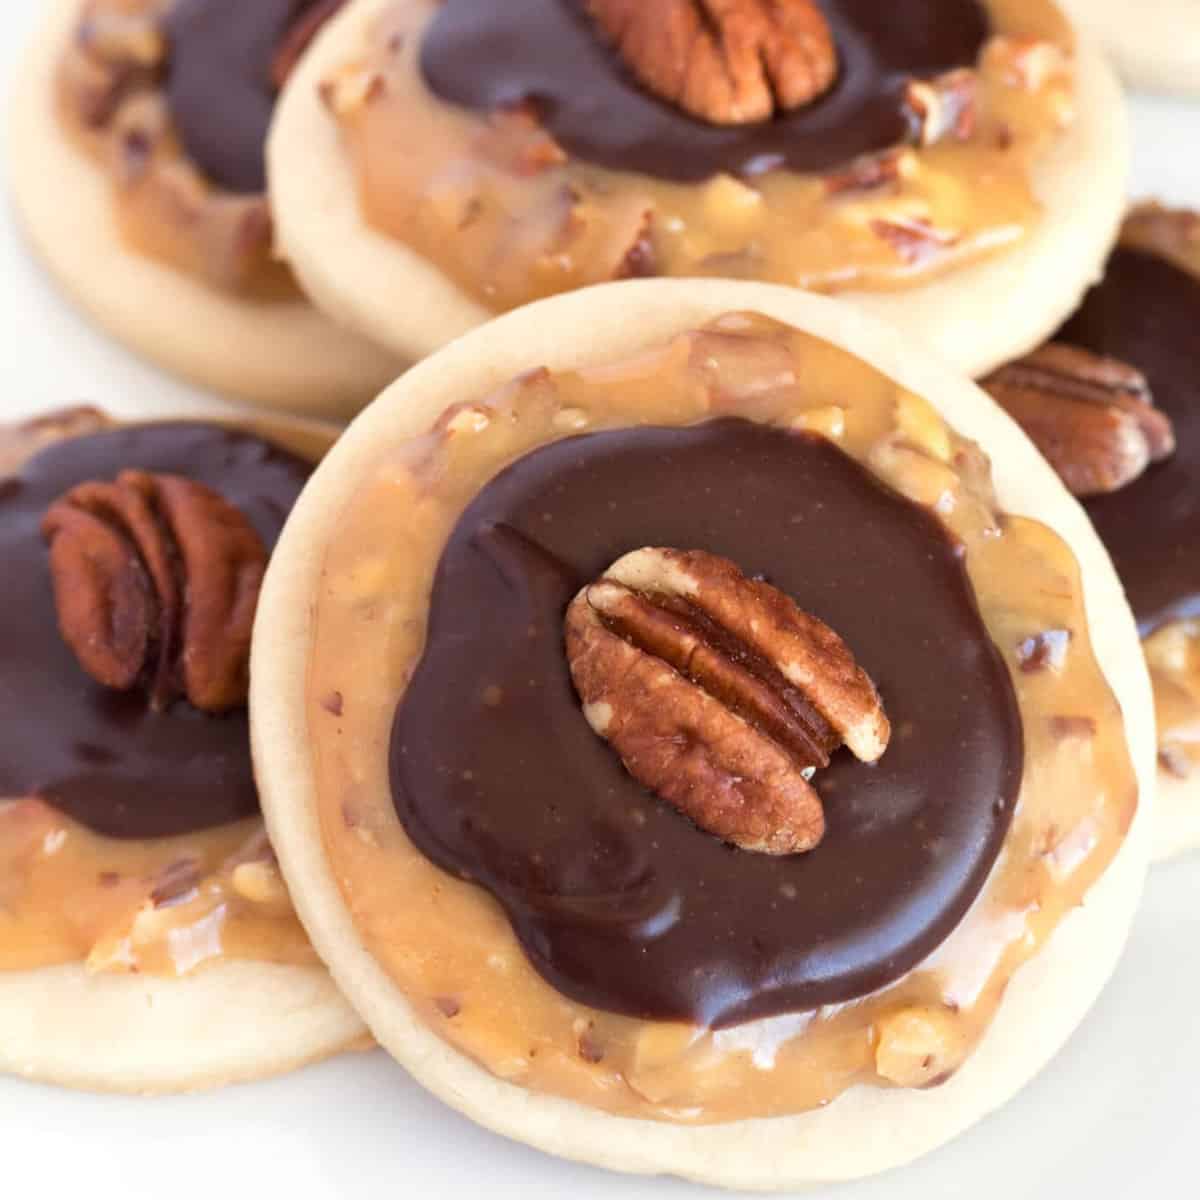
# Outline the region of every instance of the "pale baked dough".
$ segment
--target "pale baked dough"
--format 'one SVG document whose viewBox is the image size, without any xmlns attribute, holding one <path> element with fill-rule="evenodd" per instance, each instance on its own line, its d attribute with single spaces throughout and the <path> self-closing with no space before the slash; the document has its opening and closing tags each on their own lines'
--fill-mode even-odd
<svg viewBox="0 0 1200 1200">
<path fill-rule="evenodd" d="M 1200 95 L 1200 2 L 1196 0 L 1144 0 L 1132 7 L 1124 0 L 1058 0 L 1062 7 L 1081 28 L 1098 39 L 1126 79 L 1133 85 L 1153 91 Z"/>
<path fill-rule="evenodd" d="M 1092 1004 L 1117 961 L 1136 907 L 1148 859 L 1155 748 L 1149 679 L 1130 611 L 1106 553 L 1080 508 L 1015 424 L 977 389 L 898 333 L 844 304 L 784 288 L 745 283 L 653 280 L 606 285 L 546 301 L 500 318 L 417 366 L 361 415 L 321 465 L 290 519 L 268 573 L 255 634 L 251 704 L 252 739 L 269 831 L 312 941 L 379 1041 L 423 1084 L 453 1107 L 495 1131 L 562 1156 L 625 1171 L 674 1174 L 730 1187 L 779 1189 L 867 1175 L 904 1163 L 942 1144 L 1006 1101 L 1054 1055 Z M 965 1066 L 943 1087 L 925 1091 L 854 1088 L 825 1109 L 801 1115 L 691 1128 L 613 1116 L 496 1079 L 432 1033 L 364 946 L 322 851 L 307 727 L 306 683 L 314 602 L 326 547 L 358 485 L 402 440 L 426 432 L 447 404 L 480 396 L 534 365 L 559 370 L 612 361 L 731 310 L 757 310 L 845 348 L 937 406 L 957 431 L 982 443 L 992 458 L 1001 507 L 1048 522 L 1069 542 L 1081 565 L 1093 645 L 1124 712 L 1143 799 L 1127 840 L 1084 906 L 1066 918 L 1044 951 L 1014 977 L 990 1032 Z"/>
<path fill-rule="evenodd" d="M 262 305 L 224 294 L 128 248 L 113 217 L 111 184 L 100 168 L 72 144 L 61 128 L 54 106 L 54 71 L 79 10 L 78 0 L 51 0 L 43 28 L 27 50 L 9 99 L 8 170 L 15 209 L 31 244 L 70 296 L 113 336 L 158 365 L 201 386 L 254 403 L 292 411 L 347 418 L 400 371 L 400 361 L 358 335 L 340 329 L 303 300 Z"/>
<path fill-rule="evenodd" d="M 1036 182 L 1045 215 L 1021 246 L 926 285 L 891 293 L 845 293 L 849 298 L 926 342 L 964 372 L 977 376 L 1031 350 L 1057 328 L 1100 274 L 1123 214 L 1129 162 L 1128 125 L 1123 96 L 1112 72 L 1087 42 L 1078 49 L 1078 120 L 1038 172 Z M 356 184 L 335 123 L 317 94 L 320 80 L 358 55 L 371 22 L 391 0 L 355 0 L 328 25 L 283 92 L 268 145 L 268 169 L 279 246 L 315 303 L 336 319 L 410 360 L 418 360 L 492 316 L 433 264 L 403 244 L 369 226 L 361 215 Z"/>
<path fill-rule="evenodd" d="M 276 1075 L 372 1041 L 363 1024 L 322 967 L 226 960 L 179 978 L 87 972 L 82 964 L 66 964 L 25 971 L 0 971 L 0 1073 L 86 1090 L 151 1094 L 195 1090 Z M 208 420 L 252 431 L 306 457 L 317 458 L 337 438 L 338 428 L 322 422 L 276 416 L 236 420 L 219 413 Z"/>
<path fill-rule="evenodd" d="M 323 968 L 226 961 L 178 979 L 136 975 L 91 975 L 78 963 L 24 972 L 0 972 L 0 1072 L 85 1090 L 147 1094 L 196 1090 L 283 1073 L 359 1044 L 370 1044 L 364 1027 Z"/>
</svg>

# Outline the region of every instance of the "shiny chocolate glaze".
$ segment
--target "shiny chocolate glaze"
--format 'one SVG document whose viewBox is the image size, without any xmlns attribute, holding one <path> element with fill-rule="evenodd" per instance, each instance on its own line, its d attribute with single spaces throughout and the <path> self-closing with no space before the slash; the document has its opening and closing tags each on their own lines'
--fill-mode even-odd
<svg viewBox="0 0 1200 1200">
<path fill-rule="evenodd" d="M 989 32 L 988 18 L 979 0 L 926 0 L 900 4 L 877 0 L 823 0 L 822 6 L 835 36 L 841 66 L 836 84 L 813 104 L 767 122 L 738 127 L 718 127 L 696 120 L 643 89 L 597 32 L 578 0 L 445 0 L 426 33 L 420 57 L 427 84 L 441 99 L 482 112 L 533 100 L 549 130 L 572 156 L 607 167 L 681 181 L 704 179 L 718 172 L 747 175 L 781 165 L 797 171 L 822 171 L 916 138 L 919 125 L 903 99 L 905 81 L 975 64 Z"/>
<path fill-rule="evenodd" d="M 210 485 L 241 509 L 270 548 L 312 466 L 252 435 L 192 422 L 122 428 L 58 443 L 35 456 L 15 478 L 0 482 L 0 560 L 5 564 L 0 599 L 0 797 L 38 796 L 100 834 L 123 838 L 144 838 L 189 833 L 240 819 L 258 811 L 245 709 L 220 717 L 203 715 L 181 700 L 164 713 L 152 712 L 142 689 L 124 693 L 106 689 L 86 675 L 59 633 L 46 547 L 38 527 L 48 506 L 71 487 L 88 480 L 111 480 L 126 467 L 181 474 Z"/>
<path fill-rule="evenodd" d="M 1108 262 L 1104 279 L 1088 293 L 1080 309 L 1057 334 L 1058 339 L 1125 360 L 1146 374 L 1156 403 L 1172 420 L 1178 445 L 1173 456 L 1149 467 L 1140 478 L 1113 494 L 1087 499 L 1085 506 L 1109 552 L 1126 589 L 1143 637 L 1168 619 L 1200 616 L 1200 279 L 1157 256 L 1138 250 L 1118 247 Z"/>
<path fill-rule="evenodd" d="M 829 442 L 730 418 L 688 428 L 634 428 L 565 440 L 524 456 L 490 483 L 464 513 L 444 551 L 432 595 L 427 648 L 394 719 L 390 774 L 397 812 L 414 842 L 434 863 L 489 890 L 503 907 L 535 968 L 563 994 L 598 1008 L 645 1017 L 720 1025 L 857 998 L 896 979 L 938 947 L 974 901 L 1000 849 L 1022 777 L 1023 737 L 1011 681 L 981 622 L 958 546 L 929 512 L 903 499 Z M 880 763 L 864 766 L 843 749 L 813 781 L 826 805 L 828 832 L 815 852 L 779 858 L 739 851 L 702 831 L 639 786 L 585 720 L 571 683 L 563 646 L 563 612 L 577 589 L 626 552 L 647 545 L 705 549 L 732 559 L 749 575 L 760 574 L 840 632 L 879 688 L 895 733 Z"/>
<path fill-rule="evenodd" d="M 264 147 L 277 95 L 272 79 L 272 65 L 280 45 L 291 28 L 322 0 L 176 0 L 164 19 L 171 49 L 166 87 L 169 107 L 187 155 L 211 181 L 231 192 L 249 194 L 266 190 Z"/>
</svg>

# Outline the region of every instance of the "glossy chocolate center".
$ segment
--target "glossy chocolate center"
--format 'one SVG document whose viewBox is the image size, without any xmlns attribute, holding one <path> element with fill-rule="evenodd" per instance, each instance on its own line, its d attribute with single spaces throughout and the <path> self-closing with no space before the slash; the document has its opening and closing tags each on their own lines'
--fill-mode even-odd
<svg viewBox="0 0 1200 1200">
<path fill-rule="evenodd" d="M 717 127 L 693 118 L 643 89 L 586 17 L 581 0 L 445 0 L 427 31 L 420 56 L 425 78 L 436 95 L 461 106 L 485 112 L 524 101 L 534 101 L 548 129 L 572 156 L 613 169 L 684 181 L 704 179 L 719 172 L 747 175 L 782 165 L 797 171 L 821 171 L 914 139 L 919 129 L 904 101 L 905 81 L 975 65 L 990 28 L 980 0 L 929 0 L 900 4 L 877 0 L 824 0 L 821 5 L 835 37 L 840 63 L 836 84 L 812 104 L 767 122 L 741 127 Z"/>
<path fill-rule="evenodd" d="M 944 941 L 979 892 L 1004 840 L 1022 775 L 1023 737 L 1011 681 L 981 621 L 957 545 L 931 514 L 895 494 L 831 443 L 736 420 L 690 427 L 630 429 L 562 441 L 521 458 L 486 487 L 463 515 L 444 551 L 432 595 L 427 648 L 395 718 L 390 768 L 396 809 L 414 843 L 436 864 L 489 890 L 503 906 L 534 967 L 561 992 L 597 1008 L 651 1018 L 727 1024 L 859 997 L 903 975 Z M 761 575 L 838 631 L 881 691 L 894 734 L 880 763 L 866 767 L 842 749 L 813 780 L 826 805 L 828 833 L 815 852 L 779 858 L 739 851 L 701 830 L 639 786 L 587 723 L 572 687 L 563 646 L 563 612 L 575 592 L 626 552 L 647 545 L 702 549 L 733 559 L 748 576 Z"/>
<path fill-rule="evenodd" d="M 258 812 L 245 709 L 220 717 L 203 715 L 181 700 L 162 713 L 152 711 L 142 688 L 120 693 L 101 686 L 85 673 L 59 633 L 47 550 L 38 527 L 48 506 L 73 486 L 92 480 L 110 481 L 126 468 L 183 475 L 211 486 L 241 510 L 271 548 L 312 466 L 253 436 L 202 424 L 176 423 L 125 428 L 58 443 L 34 457 L 16 478 L 0 483 L 0 557 L 5 569 L 0 610 L 0 797 L 39 796 L 90 829 L 117 838 L 144 838 L 190 833 L 243 818 Z"/>
<path fill-rule="evenodd" d="M 1082 306 L 1057 335 L 1062 340 L 1127 361 L 1146 374 L 1156 403 L 1173 421 L 1178 446 L 1173 456 L 1149 467 L 1141 477 L 1114 494 L 1088 499 L 1085 506 L 1112 557 L 1144 636 L 1166 620 L 1200 615 L 1200 285 L 1199 279 L 1153 254 L 1119 247 L 1110 258 L 1103 281 L 1088 293 Z"/>
<path fill-rule="evenodd" d="M 277 95 L 272 79 L 272 63 L 286 35 L 320 0 L 176 0 L 164 18 L 171 49 L 166 89 L 170 111 L 187 155 L 213 183 L 231 192 L 249 194 L 266 190 L 264 147 Z"/>
</svg>

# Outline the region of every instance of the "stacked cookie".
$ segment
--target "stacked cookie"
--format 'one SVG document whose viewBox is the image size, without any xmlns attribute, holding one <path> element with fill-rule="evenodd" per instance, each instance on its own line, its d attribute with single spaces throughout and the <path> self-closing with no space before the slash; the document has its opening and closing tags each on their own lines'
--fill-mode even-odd
<svg viewBox="0 0 1200 1200">
<path fill-rule="evenodd" d="M 0 688 L 11 710 L 0 767 L 0 1068 L 76 1087 L 158 1092 L 253 1078 L 376 1039 L 422 1084 L 483 1125 L 570 1159 L 733 1186 L 780 1188 L 872 1174 L 927 1153 L 1011 1098 L 1069 1038 L 1115 968 L 1149 861 L 1200 841 L 1191 749 L 1200 698 L 1190 545 L 1194 331 L 1200 311 L 1200 218 L 1151 204 L 1127 211 L 1128 133 L 1122 93 L 1081 12 L 1077 29 L 1050 0 L 924 0 L 897 11 L 869 0 L 269 0 L 61 0 L 31 50 L 11 131 L 13 194 L 31 242 L 74 298 L 121 341 L 194 382 L 280 412 L 225 421 L 125 423 L 82 409 L 7 428 L 0 451 L 0 530 L 11 566 Z"/>
</svg>

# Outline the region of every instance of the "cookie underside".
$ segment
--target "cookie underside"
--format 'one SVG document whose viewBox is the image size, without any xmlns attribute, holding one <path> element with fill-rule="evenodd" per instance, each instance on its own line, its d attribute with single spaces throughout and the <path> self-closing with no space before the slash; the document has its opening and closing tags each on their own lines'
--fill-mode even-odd
<svg viewBox="0 0 1200 1200">
<path fill-rule="evenodd" d="M 130 974 L 92 975 L 77 963 L 28 971 L 0 972 L 0 1071 L 31 1080 L 93 1091 L 145 1094 L 191 1091 L 280 1074 L 368 1041 L 365 1029 L 323 968 L 227 961 L 176 979 Z"/>
<path fill-rule="evenodd" d="M 269 830 L 312 940 L 381 1043 L 427 1088 L 482 1125 L 551 1153 L 623 1171 L 673 1174 L 734 1188 L 781 1189 L 868 1175 L 905 1163 L 946 1142 L 1008 1100 L 1058 1051 L 1090 1007 L 1116 964 L 1140 895 L 1149 853 L 1155 747 L 1149 681 L 1132 617 L 1105 551 L 1081 510 L 1015 424 L 979 391 L 898 334 L 847 305 L 784 288 L 744 283 L 653 280 L 606 285 L 530 306 L 471 334 L 412 371 L 357 420 L 314 477 L 284 534 L 265 585 L 253 657 L 252 733 Z M 695 1128 L 617 1117 L 560 1098 L 537 1094 L 492 1076 L 433 1034 L 364 946 L 322 851 L 307 734 L 306 681 L 312 610 L 325 544 L 335 534 L 338 515 L 384 449 L 427 430 L 450 402 L 483 395 L 534 364 L 560 370 L 617 359 L 732 310 L 756 310 L 842 346 L 936 405 L 959 432 L 980 442 L 992 457 L 1001 507 L 1045 521 L 1066 539 L 1081 564 L 1093 643 L 1104 673 L 1122 705 L 1143 799 L 1128 838 L 1085 904 L 1064 921 L 1045 950 L 1013 978 L 993 1027 L 967 1063 L 946 1085 L 925 1092 L 855 1087 L 822 1111 Z"/>
<path fill-rule="evenodd" d="M 1037 173 L 1036 188 L 1045 208 L 1043 219 L 1019 247 L 918 287 L 893 292 L 845 293 L 846 297 L 924 342 L 966 373 L 977 376 L 1033 348 L 1058 327 L 1099 275 L 1123 214 L 1129 159 L 1127 119 L 1122 94 L 1112 72 L 1088 43 L 1079 48 L 1079 102 L 1076 122 Z M 357 56 L 372 22 L 390 0 L 354 0 L 322 33 L 282 94 L 268 145 L 268 171 L 280 249 L 312 297 L 332 317 L 409 360 L 419 360 L 493 315 L 427 260 L 398 241 L 370 227 L 361 214 L 356 185 L 336 124 L 318 96 L 319 81 Z"/>
<path fill-rule="evenodd" d="M 53 0 L 45 23 L 25 55 L 12 96 L 8 129 L 8 166 L 16 212 L 32 247 L 71 298 L 111 335 L 157 365 L 200 386 L 256 404 L 315 415 L 348 417 L 402 369 L 398 359 L 357 335 L 339 328 L 304 300 L 263 305 L 225 294 L 129 249 L 115 225 L 111 182 L 99 167 L 75 147 L 61 129 L 53 101 L 56 63 L 80 10 L 78 0 Z"/>
</svg>

